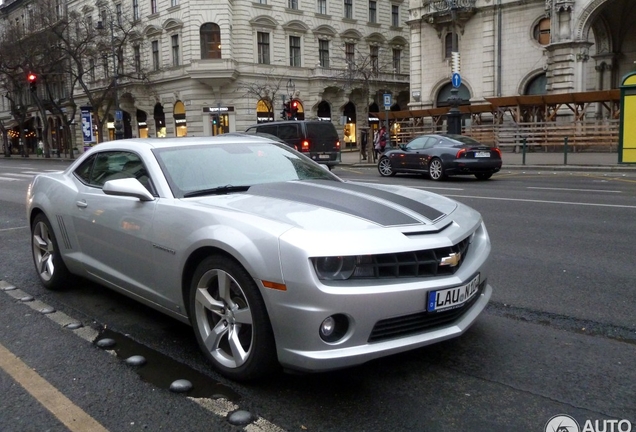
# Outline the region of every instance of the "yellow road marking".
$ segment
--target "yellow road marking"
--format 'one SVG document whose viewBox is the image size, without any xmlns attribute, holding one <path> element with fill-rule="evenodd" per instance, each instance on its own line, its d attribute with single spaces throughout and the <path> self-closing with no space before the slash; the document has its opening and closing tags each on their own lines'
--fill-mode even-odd
<svg viewBox="0 0 636 432">
<path fill-rule="evenodd" d="M 60 392 L 37 373 L 30 368 L 10 351 L 0 344 L 0 367 L 7 373 L 72 432 L 83 432 L 87 431 L 96 432 L 109 432 L 103 426 L 80 408 L 74 404 Z"/>
</svg>

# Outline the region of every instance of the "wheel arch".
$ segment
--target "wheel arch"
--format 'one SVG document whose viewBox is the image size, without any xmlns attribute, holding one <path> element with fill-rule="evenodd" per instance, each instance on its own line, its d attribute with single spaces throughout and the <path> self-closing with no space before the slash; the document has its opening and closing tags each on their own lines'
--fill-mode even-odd
<svg viewBox="0 0 636 432">
<path fill-rule="evenodd" d="M 211 255 L 218 255 L 223 256 L 232 260 L 245 269 L 248 274 L 250 273 L 241 262 L 232 255 L 232 254 L 221 248 L 213 246 L 203 246 L 193 251 L 188 257 L 184 264 L 181 276 L 182 300 L 185 307 L 188 318 L 190 318 L 190 310 L 189 299 L 192 277 L 197 267 L 202 260 Z"/>
</svg>

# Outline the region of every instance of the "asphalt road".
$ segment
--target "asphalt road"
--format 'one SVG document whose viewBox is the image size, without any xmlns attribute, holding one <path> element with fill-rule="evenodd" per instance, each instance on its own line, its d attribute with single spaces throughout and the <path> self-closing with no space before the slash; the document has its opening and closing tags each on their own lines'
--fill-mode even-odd
<svg viewBox="0 0 636 432">
<path fill-rule="evenodd" d="M 24 194 L 32 172 L 64 167 L 64 162 L 0 161 L 0 279 L 84 325 L 84 334 L 64 328 L 10 291 L 0 292 L 0 344 L 59 391 L 70 403 L 107 430 L 163 430 L 206 431 L 210 430 L 407 431 L 542 431 L 550 417 L 563 413 L 574 417 L 583 428 L 586 421 L 629 420 L 636 431 L 636 303 L 634 254 L 636 206 L 636 175 L 613 173 L 502 172 L 486 182 L 460 178 L 437 184 L 417 176 L 380 177 L 373 168 L 337 167 L 334 172 L 349 180 L 394 183 L 429 189 L 470 205 L 482 213 L 493 243 L 491 281 L 495 289 L 491 305 L 468 333 L 458 339 L 337 372 L 314 375 L 277 375 L 262 383 L 246 385 L 226 381 L 207 367 L 188 327 L 89 282 L 62 292 L 45 292 L 38 283 L 32 267 L 24 209 Z M 60 415 L 46 408 L 41 397 L 28 394 L 29 382 L 9 375 L 6 366 L 0 369 L 0 431 L 74 430 L 82 416 L 65 426 Z M 163 366 L 149 376 L 140 377 L 141 368 L 129 367 L 121 357 L 110 355 L 88 342 L 106 328 L 122 347 L 129 340 L 135 350 L 155 350 L 145 355 Z M 203 397 L 190 398 L 168 391 L 166 384 L 193 371 L 203 374 L 194 384 L 208 390 L 215 405 L 202 408 Z M 227 417 L 237 410 L 259 420 L 245 425 L 231 425 Z M 1 350 L 3 365 L 10 356 Z"/>
</svg>

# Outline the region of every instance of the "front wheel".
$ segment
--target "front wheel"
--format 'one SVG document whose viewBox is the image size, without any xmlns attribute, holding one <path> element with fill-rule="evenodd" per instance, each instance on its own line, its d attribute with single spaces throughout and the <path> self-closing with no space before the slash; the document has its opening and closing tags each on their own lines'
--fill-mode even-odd
<svg viewBox="0 0 636 432">
<path fill-rule="evenodd" d="M 479 180 L 487 180 L 491 178 L 493 174 L 491 173 L 478 173 L 474 176 Z"/>
<path fill-rule="evenodd" d="M 429 177 L 433 180 L 437 181 L 445 179 L 445 173 L 444 168 L 442 162 L 439 158 L 434 158 L 429 164 Z"/>
<path fill-rule="evenodd" d="M 40 214 L 35 217 L 31 226 L 31 234 L 32 254 L 35 267 L 40 280 L 43 286 L 50 290 L 59 290 L 69 285 L 72 281 L 72 275 L 63 262 L 55 235 L 48 219 L 44 214 Z"/>
<path fill-rule="evenodd" d="M 381 176 L 395 176 L 395 172 L 392 167 L 390 160 L 386 157 L 382 157 L 379 162 L 378 165 L 378 170 Z"/>
<path fill-rule="evenodd" d="M 222 374 L 234 380 L 243 381 L 261 378 L 273 370 L 277 363 L 275 342 L 265 305 L 254 281 L 244 268 L 232 259 L 222 256 L 210 256 L 201 262 L 194 273 L 191 285 L 189 303 L 190 318 L 199 345 L 208 359 Z"/>
</svg>

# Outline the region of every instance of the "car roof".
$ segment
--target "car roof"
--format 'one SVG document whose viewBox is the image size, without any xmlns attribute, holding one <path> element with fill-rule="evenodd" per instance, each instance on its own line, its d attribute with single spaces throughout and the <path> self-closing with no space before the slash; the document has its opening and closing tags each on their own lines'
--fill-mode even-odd
<svg viewBox="0 0 636 432">
<path fill-rule="evenodd" d="M 257 135 L 253 135 L 241 133 L 231 133 L 229 134 L 215 136 L 193 137 L 155 138 L 136 138 L 110 141 L 96 145 L 100 149 L 119 148 L 123 145 L 133 144 L 138 146 L 147 147 L 151 149 L 158 149 L 179 146 L 204 145 L 240 144 L 261 142 L 262 143 L 273 143 L 271 139 Z"/>
</svg>

